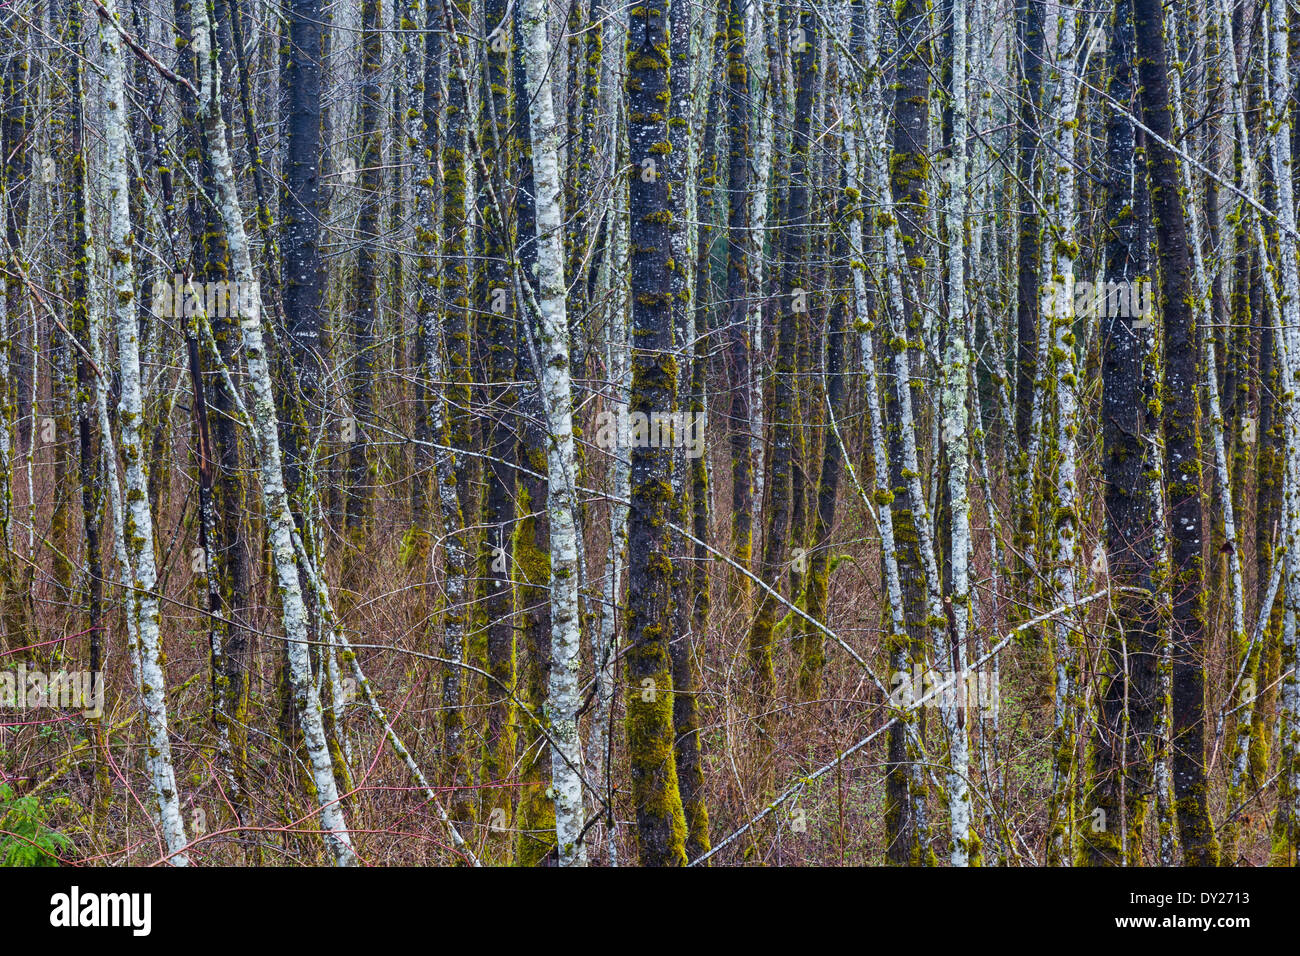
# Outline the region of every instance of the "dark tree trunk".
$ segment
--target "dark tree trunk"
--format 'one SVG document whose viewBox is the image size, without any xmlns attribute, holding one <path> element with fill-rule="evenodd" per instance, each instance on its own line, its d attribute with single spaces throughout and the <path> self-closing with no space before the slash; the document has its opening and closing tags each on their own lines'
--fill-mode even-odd
<svg viewBox="0 0 1300 956">
<path fill-rule="evenodd" d="M 1220 850 L 1209 814 L 1204 744 L 1206 599 L 1204 591 L 1202 489 L 1199 438 L 1200 333 L 1192 312 L 1193 285 L 1176 155 L 1165 143 L 1174 141 L 1162 7 L 1159 0 L 1135 0 L 1136 46 L 1140 93 L 1145 124 L 1165 142 L 1147 142 L 1147 160 L 1160 266 L 1160 297 L 1164 351 L 1162 391 L 1170 550 L 1173 733 L 1171 741 L 1175 805 L 1186 861 L 1192 865 L 1217 865 Z"/>
<path fill-rule="evenodd" d="M 1045 44 L 1043 0 L 1017 0 L 1016 11 L 1019 59 L 1021 66 L 1018 130 L 1017 169 L 1019 204 L 1018 216 L 1019 240 L 1017 255 L 1017 344 L 1015 378 L 1015 420 L 1016 444 L 1022 455 L 1028 446 L 1037 358 L 1036 353 L 1040 298 L 1039 281 L 1040 225 L 1035 190 L 1037 183 L 1037 155 L 1040 141 L 1038 113 L 1042 94 L 1042 65 Z"/>
<path fill-rule="evenodd" d="M 502 222 L 489 192 L 487 180 L 478 187 L 482 279 L 479 313 L 484 316 L 486 361 L 489 380 L 484 452 L 489 456 L 484 467 L 482 522 L 485 531 L 480 563 L 484 570 L 488 687 L 487 738 L 484 745 L 483 783 L 504 783 L 515 762 L 515 733 L 512 701 L 515 676 L 514 593 L 509 559 L 516 518 L 515 510 L 518 438 L 516 429 L 518 312 L 510 282 L 507 256 L 508 224 Z M 505 176 L 498 173 L 511 168 L 507 140 L 511 121 L 507 54 L 510 34 L 505 0 L 485 0 L 483 35 L 488 38 L 480 91 L 479 140 L 484 167 L 494 176 L 493 185 L 496 197 L 504 196 Z M 510 793 L 504 785 L 490 788 L 483 807 L 488 811 L 499 808 L 508 813 Z"/>
<path fill-rule="evenodd" d="M 280 388 L 283 451 L 286 484 L 296 508 L 301 509 L 304 498 L 305 458 L 309 433 L 319 424 L 322 402 L 321 363 L 321 308 L 323 268 L 319 243 L 321 158 L 321 65 L 322 49 L 321 0 L 291 0 L 287 32 L 282 40 L 281 121 L 286 134 L 282 163 L 282 183 L 279 200 L 282 229 L 281 286 L 287 336 L 283 347 L 276 351 L 281 361 Z"/>
<path fill-rule="evenodd" d="M 628 680 L 627 721 L 628 758 L 641 864 L 656 866 L 684 865 L 686 830 L 674 756 L 672 667 L 669 652 L 673 628 L 669 521 L 672 509 L 672 452 L 648 430 L 642 439 L 633 434 L 630 452 L 630 506 L 628 530 L 627 669 Z M 665 157 L 669 149 L 667 116 L 670 66 L 666 10 L 647 6 L 630 10 L 627 51 L 628 138 L 631 165 L 629 195 L 631 268 L 632 378 L 629 415 L 664 416 L 674 411 L 677 386 L 677 365 L 673 349 L 672 298 L 669 269 L 672 220 Z"/>
<path fill-rule="evenodd" d="M 894 668 L 923 658 L 924 635 L 927 631 L 926 586 L 917 517 L 925 502 L 914 501 L 905 463 L 901 397 L 912 384 L 899 370 L 910 367 L 908 352 L 921 335 L 921 303 L 914 298 L 922 273 L 916 266 L 916 245 L 923 237 L 928 196 L 925 189 L 928 172 L 929 80 L 931 64 L 929 7 L 921 0 L 907 0 L 897 11 L 896 23 L 900 49 L 891 135 L 890 183 L 898 232 L 912 269 L 904 284 L 904 301 L 901 305 L 903 327 L 894 329 L 887 342 L 894 374 L 888 375 L 884 413 L 889 463 L 889 482 L 893 495 L 891 509 L 908 647 L 893 647 L 891 654 Z M 887 859 L 894 865 L 920 864 L 930 857 L 929 851 L 916 840 L 915 823 L 909 808 L 925 794 L 907 793 L 910 783 L 905 764 L 909 747 L 902 727 L 890 739 L 890 772 L 886 819 L 889 841 Z M 918 717 L 916 733 L 922 732 Z"/>
<path fill-rule="evenodd" d="M 1149 445 L 1158 435 L 1159 424 L 1152 409 L 1153 385 L 1145 369 L 1151 364 L 1156 335 L 1133 317 L 1106 310 L 1101 326 L 1103 394 L 1102 419 L 1108 569 L 1115 591 L 1099 706 L 1099 719 L 1093 737 L 1093 803 L 1083 809 L 1088 813 L 1101 808 L 1106 827 L 1081 826 L 1083 859 L 1090 865 L 1119 865 L 1140 864 L 1144 821 L 1152 787 L 1149 751 L 1156 710 L 1156 672 L 1159 659 L 1158 607 L 1151 589 L 1155 561 L 1152 540 L 1157 513 L 1148 469 Z M 1150 278 L 1140 212 L 1149 204 L 1144 171 L 1138 164 L 1136 130 L 1128 110 L 1136 110 L 1133 64 L 1134 42 L 1131 0 L 1117 0 L 1108 36 L 1109 95 L 1124 107 L 1109 113 L 1104 172 L 1107 181 L 1105 282 L 1129 285 Z"/>
<path fill-rule="evenodd" d="M 694 406 L 693 386 L 696 366 L 696 312 L 687 280 L 691 267 L 687 240 L 689 220 L 696 211 L 688 209 L 687 161 L 694 124 L 694 94 L 690 82 L 690 32 L 693 9 L 683 1 L 670 5 L 671 54 L 669 135 L 672 148 L 667 157 L 673 217 L 671 286 L 674 352 L 677 362 L 677 409 L 686 413 L 674 442 L 672 486 L 674 500 L 673 521 L 681 529 L 692 523 L 692 446 Z M 676 739 L 675 758 L 687 832 L 685 850 L 688 859 L 695 859 L 709 849 L 708 817 L 700 742 L 696 642 L 702 635 L 694 631 L 694 603 L 699 597 L 691 591 L 695 569 L 692 552 L 682 534 L 674 530 L 671 536 L 675 601 L 673 635 L 670 645 L 673 680 L 673 720 Z"/>
<path fill-rule="evenodd" d="M 360 152 L 357 163 L 360 203 L 357 224 L 358 237 L 352 321 L 351 410 L 345 524 L 352 548 L 360 547 L 364 536 L 374 476 L 366 431 L 372 417 L 375 368 L 375 328 L 378 305 L 378 254 L 382 149 L 380 75 L 383 57 L 382 0 L 363 0 L 361 29 Z M 355 581 L 344 581 L 344 588 L 350 588 Z"/>
</svg>

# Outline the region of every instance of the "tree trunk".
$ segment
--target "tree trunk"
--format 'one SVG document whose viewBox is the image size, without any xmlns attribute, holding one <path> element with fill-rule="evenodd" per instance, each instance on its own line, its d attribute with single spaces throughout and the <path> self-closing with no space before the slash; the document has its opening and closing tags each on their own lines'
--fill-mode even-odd
<svg viewBox="0 0 1300 956">
<path fill-rule="evenodd" d="M 1147 143 L 1148 171 L 1158 244 L 1164 357 L 1162 385 L 1166 479 L 1168 483 L 1172 624 L 1173 782 L 1177 819 L 1188 864 L 1217 865 L 1219 852 L 1209 812 L 1204 747 L 1204 646 L 1206 626 L 1201 530 L 1201 471 L 1198 444 L 1199 405 L 1198 382 L 1199 334 L 1192 312 L 1191 272 L 1176 155 L 1168 145 L 1173 135 L 1162 7 L 1157 0 L 1135 0 L 1136 51 L 1144 122 L 1159 139 Z"/>
<path fill-rule="evenodd" d="M 586 848 L 583 843 L 582 758 L 577 719 L 580 702 L 578 678 L 580 639 L 577 594 L 578 577 L 574 443 L 563 263 L 561 192 L 558 158 L 559 132 L 554 110 L 551 71 L 551 44 L 547 33 L 546 8 L 542 0 L 526 0 L 523 9 L 524 55 L 527 73 L 530 132 L 535 182 L 538 302 L 542 322 L 537 341 L 535 367 L 539 373 L 548 429 L 547 473 L 551 596 L 551 663 L 547 703 L 553 741 L 551 768 L 559 862 L 564 865 L 586 865 Z"/>
<path fill-rule="evenodd" d="M 684 865 L 686 829 L 674 755 L 673 690 L 670 644 L 674 637 L 671 604 L 672 570 L 668 524 L 672 508 L 672 449 L 653 425 L 675 411 L 678 369 L 673 350 L 672 297 L 669 269 L 672 220 L 667 163 L 670 58 L 666 10 L 646 7 L 630 11 L 627 50 L 630 245 L 631 251 L 631 374 L 630 415 L 645 415 L 646 429 L 630 436 L 630 509 L 628 526 L 627 673 L 627 744 L 641 865 Z"/>
</svg>

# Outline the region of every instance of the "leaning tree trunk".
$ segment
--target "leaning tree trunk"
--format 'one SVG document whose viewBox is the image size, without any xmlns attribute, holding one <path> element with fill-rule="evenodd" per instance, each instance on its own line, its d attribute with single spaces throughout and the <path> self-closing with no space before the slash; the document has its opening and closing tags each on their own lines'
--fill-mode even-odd
<svg viewBox="0 0 1300 956">
<path fill-rule="evenodd" d="M 1283 443 L 1285 576 L 1281 687 L 1280 691 L 1281 745 L 1278 770 L 1280 778 L 1274 857 L 1294 866 L 1300 837 L 1300 679 L 1297 675 L 1297 632 L 1300 628 L 1300 424 L 1297 420 L 1295 388 L 1300 379 L 1300 278 L 1298 274 L 1296 218 L 1293 193 L 1292 118 L 1289 95 L 1291 89 L 1288 58 L 1288 4 L 1275 0 L 1270 4 L 1272 37 L 1270 73 L 1272 103 L 1279 114 L 1273 117 L 1271 152 L 1278 218 L 1278 242 L 1284 307 L 1275 317 L 1285 414 Z"/>
<path fill-rule="evenodd" d="M 107 0 L 104 16 L 114 23 L 99 22 L 100 42 L 107 74 L 103 85 L 109 213 L 110 309 L 116 323 L 121 392 L 118 418 L 125 469 L 126 505 L 124 516 L 124 538 L 131 585 L 126 596 L 135 635 L 139 680 L 149 737 L 149 748 L 146 760 L 168 862 L 182 866 L 188 863 L 187 845 L 171 752 L 166 696 L 152 515 L 149 507 L 148 480 L 142 431 L 143 404 L 137 318 L 134 303 L 134 275 L 128 191 L 128 155 L 124 56 L 117 28 L 116 0 Z"/>
<path fill-rule="evenodd" d="M 270 553 L 275 566 L 280 593 L 289 667 L 297 713 L 303 732 L 326 842 L 336 865 L 347 866 L 357 863 L 340 801 L 325 733 L 319 697 L 311 671 L 307 614 L 293 541 L 295 530 L 284 474 L 269 363 L 262 333 L 260 307 L 240 316 L 248 374 L 253 392 L 252 410 Z M 220 86 L 214 30 L 206 0 L 201 0 L 195 5 L 194 44 L 200 79 L 199 113 L 218 191 L 217 201 L 229 243 L 234 276 L 241 287 L 254 288 L 256 283 L 220 104 Z"/>
</svg>

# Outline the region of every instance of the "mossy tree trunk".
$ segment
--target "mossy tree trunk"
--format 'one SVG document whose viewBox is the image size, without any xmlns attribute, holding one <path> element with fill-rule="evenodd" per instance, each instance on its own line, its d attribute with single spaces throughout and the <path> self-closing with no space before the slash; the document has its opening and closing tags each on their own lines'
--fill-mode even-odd
<svg viewBox="0 0 1300 956">
<path fill-rule="evenodd" d="M 77 344 L 75 362 L 75 398 L 85 581 L 83 598 L 88 639 L 88 666 L 95 682 L 101 682 L 105 644 L 101 531 L 104 515 L 104 493 L 100 441 L 95 432 L 94 410 L 97 370 L 89 359 L 95 347 L 91 337 L 93 327 L 89 311 L 90 275 L 93 264 L 93 247 L 88 221 L 89 199 L 85 142 L 85 70 L 80 56 L 75 56 L 71 72 L 69 147 L 72 153 L 70 186 L 73 208 L 71 219 L 70 338 Z M 94 720 L 93 733 L 96 741 L 95 814 L 99 820 L 107 809 L 111 791 L 110 767 L 105 747 L 107 736 L 101 716 Z M 80 0 L 70 3 L 68 45 L 79 53 L 83 46 L 82 28 L 83 14 Z"/>
<path fill-rule="evenodd" d="M 1164 428 L 1171 574 L 1173 735 L 1171 740 L 1174 796 L 1179 827 L 1188 864 L 1216 865 L 1220 853 L 1209 814 L 1204 743 L 1206 597 L 1204 591 L 1198 381 L 1199 335 L 1192 312 L 1191 268 L 1176 155 L 1171 148 L 1173 128 L 1164 33 L 1164 14 L 1158 0 L 1135 0 L 1134 8 L 1139 85 L 1144 122 L 1160 141 L 1147 142 L 1147 159 L 1160 268 L 1160 302 L 1163 321 L 1163 377 L 1160 394 Z"/>
<path fill-rule="evenodd" d="M 582 749 L 578 731 L 580 622 L 578 604 L 578 541 L 575 448 L 565 296 L 558 124 L 555 116 L 551 49 L 543 0 L 526 0 L 523 10 L 523 55 L 526 68 L 534 181 L 537 296 L 540 320 L 533 352 L 545 410 L 547 429 L 547 503 L 549 538 L 551 639 L 547 707 L 550 722 L 552 788 L 555 800 L 556 841 L 559 863 L 566 866 L 585 866 L 587 855 L 583 840 Z"/>
<path fill-rule="evenodd" d="M 728 136 L 728 201 L 727 243 L 728 257 L 726 295 L 727 313 L 724 325 L 728 341 L 728 382 L 731 400 L 728 416 L 730 434 L 732 499 L 731 518 L 731 550 L 733 558 L 746 568 L 752 561 L 754 493 L 750 445 L 751 395 L 749 390 L 751 351 L 748 323 L 750 220 L 750 87 L 746 56 L 745 17 L 743 0 L 719 0 L 727 5 L 726 88 Z M 748 579 L 732 574 L 731 594 L 738 599 L 749 593 Z"/>
<path fill-rule="evenodd" d="M 631 437 L 628 537 L 627 664 L 627 744 L 641 864 L 655 866 L 684 864 L 686 829 L 674 754 L 673 689 L 670 643 L 674 639 L 671 605 L 672 567 L 668 524 L 672 508 L 672 450 L 648 434 Z M 626 87 L 628 97 L 629 199 L 631 269 L 631 413 L 662 417 L 674 412 L 677 386 L 677 362 L 674 356 L 670 272 L 672 215 L 666 157 L 671 148 L 668 137 L 670 55 L 667 9 L 644 4 L 629 10 Z"/>
<path fill-rule="evenodd" d="M 468 308 L 467 207 L 467 80 L 462 69 L 452 68 L 449 73 L 442 131 L 442 257 L 440 281 L 441 329 L 432 315 L 427 317 L 425 342 L 432 440 L 443 447 L 435 449 L 437 479 L 446 545 L 446 579 L 443 615 L 443 657 L 442 694 L 443 754 L 446 781 L 460 791 L 453 797 L 454 817 L 463 818 L 469 814 L 468 769 L 464 746 L 463 669 L 470 618 L 472 556 L 465 529 L 470 443 L 470 340 Z M 445 0 L 436 7 L 441 23 L 430 28 L 444 33 L 454 46 L 469 24 L 466 0 Z"/>
<path fill-rule="evenodd" d="M 698 223 L 694 214 L 697 203 L 696 161 L 698 122 L 691 54 L 696 12 L 683 1 L 670 6 L 670 102 L 668 129 L 671 151 L 665 156 L 672 214 L 670 284 L 674 355 L 677 361 L 676 408 L 684 414 L 678 421 L 683 433 L 674 435 L 671 485 L 673 494 L 672 521 L 682 530 L 691 526 L 693 486 L 691 472 L 694 459 L 703 455 L 703 430 L 696 430 L 693 387 L 696 371 L 698 335 L 693 284 Z M 673 680 L 673 725 L 676 738 L 675 757 L 687 831 L 686 852 L 688 859 L 696 859 L 709 849 L 708 816 L 700 741 L 698 643 L 703 635 L 695 630 L 697 594 L 691 589 L 696 565 L 683 533 L 674 530 L 670 536 L 675 600 L 672 638 L 669 645 Z M 704 52 L 704 93 L 708 97 L 709 55 Z"/>
<path fill-rule="evenodd" d="M 892 525 L 906 635 L 896 637 L 908 646 L 894 648 L 891 665 L 897 672 L 924 658 L 923 633 L 933 625 L 944 626 L 946 621 L 932 622 L 927 615 L 927 583 L 922 551 L 926 506 L 915 456 L 915 435 L 911 404 L 912 373 L 908 354 L 919 342 L 922 327 L 921 304 L 917 295 L 925 263 L 919 244 L 923 238 L 928 196 L 929 73 L 931 68 L 930 11 L 920 0 L 907 0 L 895 10 L 895 26 L 899 44 L 899 65 L 894 94 L 888 170 L 891 210 L 880 226 L 896 235 L 885 271 L 898 279 L 891 291 L 899 294 L 887 341 L 892 375 L 888 377 L 884 417 L 888 446 L 888 474 Z M 922 776 L 913 769 L 905 782 L 896 779 L 889 856 L 893 863 L 922 863 L 932 858 L 921 822 L 925 797 Z M 910 791 L 907 801 L 916 817 L 915 841 L 904 837 L 902 785 Z M 900 734 L 892 741 L 891 764 L 901 763 L 907 747 L 916 745 Z"/>
<path fill-rule="evenodd" d="M 1029 506 L 1034 482 L 1029 459 L 1032 425 L 1032 411 L 1038 373 L 1037 349 L 1040 303 L 1039 277 L 1041 248 L 1039 205 L 1038 153 L 1040 148 L 1039 115 L 1043 86 L 1042 73 L 1045 50 L 1045 5 L 1043 0 L 1016 0 L 1017 55 L 1020 66 L 1016 161 L 1018 207 L 1016 220 L 1018 229 L 1016 304 L 1016 346 L 1014 377 L 1014 442 L 1007 443 L 1013 458 L 1016 484 L 1015 551 L 1028 557 L 1035 537 L 1035 519 Z"/>
<path fill-rule="evenodd" d="M 1293 179 L 1292 130 L 1294 124 L 1289 66 L 1289 5 L 1275 0 L 1269 4 L 1271 45 L 1268 68 L 1269 96 L 1272 104 L 1270 153 L 1276 195 L 1278 256 L 1281 268 L 1281 305 L 1274 317 L 1280 361 L 1280 381 L 1283 397 L 1283 496 L 1281 537 L 1286 547 L 1284 607 L 1279 673 L 1281 684 L 1278 695 L 1280 715 L 1279 791 L 1274 834 L 1274 861 L 1295 866 L 1300 845 L 1300 677 L 1297 673 L 1297 633 L 1300 628 L 1300 425 L 1296 416 L 1296 386 L 1300 379 L 1300 275 Z"/>
<path fill-rule="evenodd" d="M 156 812 L 168 863 L 184 866 L 188 863 L 187 843 L 172 756 L 163 664 L 164 659 L 154 543 L 153 517 L 150 507 L 143 421 L 143 395 L 134 284 L 135 276 L 128 190 L 127 108 L 124 54 L 116 26 L 115 0 L 107 0 L 105 16 L 114 23 L 99 22 L 99 37 L 107 74 L 102 88 L 107 156 L 106 174 L 109 203 L 109 313 L 115 321 L 118 343 L 117 363 L 121 373 L 121 397 L 118 417 L 124 463 L 125 490 L 120 553 L 124 583 L 128 584 L 127 605 L 135 645 L 133 652 L 149 740 L 147 764 Z"/>
<path fill-rule="evenodd" d="M 546 507 L 547 479 L 546 414 L 537 370 L 521 357 L 530 355 L 528 341 L 537 341 L 539 316 L 525 313 L 524 304 L 516 299 L 519 319 L 514 328 L 521 375 L 520 400 L 521 409 L 517 456 L 524 469 L 519 472 L 518 520 L 512 537 L 510 565 L 517 588 L 520 698 L 523 710 L 519 720 L 520 784 L 515 821 L 514 861 L 517 866 L 556 865 L 555 803 L 549 792 L 550 762 L 546 739 L 543 733 L 551 656 L 549 515 Z M 525 66 L 522 4 L 513 5 L 512 28 L 516 53 L 512 69 L 514 97 L 518 110 L 514 144 L 510 153 L 519 188 L 516 210 L 517 261 L 523 276 L 531 276 L 537 259 L 536 216 L 528 90 Z M 514 285 L 522 292 L 522 278 Z"/>
<path fill-rule="evenodd" d="M 508 68 L 511 33 L 504 0 L 485 0 L 483 34 L 486 39 L 480 94 L 479 142 L 484 166 L 494 175 L 496 181 L 481 181 L 478 191 L 482 280 L 478 310 L 484 317 L 489 386 L 488 419 L 484 426 L 486 460 L 481 515 L 485 530 L 479 563 L 485 570 L 486 656 L 489 675 L 487 723 L 482 762 L 482 781 L 488 788 L 483 804 L 485 815 L 491 822 L 496 809 L 507 815 L 511 803 L 507 780 L 515 760 L 515 722 L 512 699 L 515 682 L 515 597 L 510 562 L 516 517 L 516 454 L 519 444 L 516 430 L 518 314 L 510 281 L 507 253 L 509 223 L 502 221 L 492 197 L 505 195 L 505 175 L 496 175 L 511 168 L 507 137 L 511 121 L 510 78 Z M 499 812 L 495 824 L 503 827 Z"/>
<path fill-rule="evenodd" d="M 1114 611 L 1109 620 L 1097 722 L 1091 741 L 1090 790 L 1094 797 L 1082 807 L 1086 824 L 1079 829 L 1081 861 L 1087 865 L 1140 864 L 1145 819 L 1153 781 L 1148 742 L 1154 728 L 1159 609 L 1152 588 L 1155 557 L 1151 546 L 1156 503 L 1151 500 L 1151 483 L 1145 474 L 1146 442 L 1159 434 L 1149 378 L 1144 372 L 1154 340 L 1154 328 L 1135 328 L 1134 318 L 1109 311 L 1102 321 L 1102 413 L 1107 569 L 1115 590 Z M 1138 157 L 1136 128 L 1129 112 L 1114 110 L 1108 120 L 1104 170 L 1107 181 L 1105 275 L 1107 284 L 1148 281 L 1149 256 L 1141 241 L 1139 207 L 1149 202 Z M 1135 111 L 1134 38 L 1131 0 L 1118 0 L 1109 25 L 1107 52 L 1108 94 L 1124 107 Z M 1101 809 L 1097 827 L 1090 824 L 1096 809 Z"/>
</svg>

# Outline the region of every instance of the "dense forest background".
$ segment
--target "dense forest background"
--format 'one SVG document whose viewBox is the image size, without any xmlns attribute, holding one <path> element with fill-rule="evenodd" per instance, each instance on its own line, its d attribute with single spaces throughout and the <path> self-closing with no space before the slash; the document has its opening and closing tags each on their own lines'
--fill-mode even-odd
<svg viewBox="0 0 1300 956">
<path fill-rule="evenodd" d="M 0 12 L 0 862 L 49 864 L 800 865 L 1294 865 L 1300 830 L 1300 695 L 1295 672 L 1300 603 L 1300 266 L 1294 183 L 1300 6 L 1277 0 L 1053 0 L 566 0 L 6 0 Z"/>
</svg>

